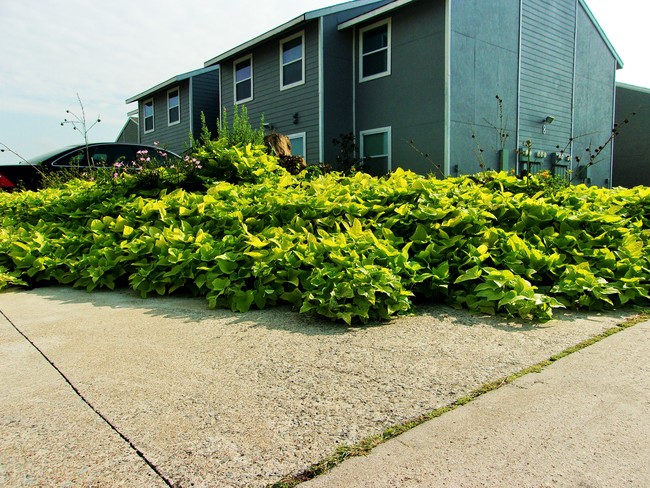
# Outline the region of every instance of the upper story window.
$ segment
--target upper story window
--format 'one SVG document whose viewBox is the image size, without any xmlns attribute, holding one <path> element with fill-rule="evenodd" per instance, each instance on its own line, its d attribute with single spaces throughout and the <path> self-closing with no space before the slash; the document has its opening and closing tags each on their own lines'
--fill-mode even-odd
<svg viewBox="0 0 650 488">
<path fill-rule="evenodd" d="M 169 90 L 167 96 L 168 118 L 168 125 L 172 125 L 180 123 L 180 101 L 179 88 L 174 88 L 176 89 Z"/>
<path fill-rule="evenodd" d="M 390 19 L 368 26 L 360 30 L 360 81 L 365 81 L 384 76 L 390 75 L 391 71 L 391 26 Z"/>
<path fill-rule="evenodd" d="M 235 103 L 242 103 L 253 99 L 253 75 L 252 56 L 249 55 L 234 62 L 234 83 Z"/>
<path fill-rule="evenodd" d="M 305 76 L 304 47 L 304 31 L 282 41 L 280 45 L 280 63 L 281 67 L 280 76 L 281 89 L 285 89 L 304 84 Z"/>
<path fill-rule="evenodd" d="M 144 132 L 146 133 L 154 131 L 154 108 L 153 99 L 150 99 L 143 102 L 144 122 Z"/>
</svg>

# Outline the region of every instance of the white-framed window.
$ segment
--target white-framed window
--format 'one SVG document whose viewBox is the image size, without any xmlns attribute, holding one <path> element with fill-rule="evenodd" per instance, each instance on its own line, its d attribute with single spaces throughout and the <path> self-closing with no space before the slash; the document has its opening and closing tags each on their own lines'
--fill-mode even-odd
<svg viewBox="0 0 650 488">
<path fill-rule="evenodd" d="M 306 132 L 292 134 L 287 136 L 291 144 L 291 152 L 293 156 L 299 156 L 306 160 Z"/>
<path fill-rule="evenodd" d="M 364 165 L 371 174 L 386 174 L 392 170 L 391 155 L 391 127 L 385 127 L 360 132 L 360 145 L 361 153 Z"/>
<path fill-rule="evenodd" d="M 359 56 L 360 60 L 359 65 L 359 78 L 361 82 L 389 75 L 391 74 L 391 20 L 387 19 L 363 28 L 359 32 Z"/>
<path fill-rule="evenodd" d="M 144 133 L 154 132 L 154 103 L 153 98 L 143 101 L 144 129 Z"/>
<path fill-rule="evenodd" d="M 167 96 L 168 120 L 168 125 L 174 125 L 180 123 L 180 93 L 179 88 L 175 88 L 168 91 Z"/>
<path fill-rule="evenodd" d="M 252 54 L 235 61 L 233 66 L 234 76 L 234 101 L 236 104 L 246 102 L 253 99 L 253 63 Z"/>
<path fill-rule="evenodd" d="M 305 52 L 304 31 L 280 41 L 280 89 L 282 90 L 294 87 L 305 83 Z"/>
</svg>

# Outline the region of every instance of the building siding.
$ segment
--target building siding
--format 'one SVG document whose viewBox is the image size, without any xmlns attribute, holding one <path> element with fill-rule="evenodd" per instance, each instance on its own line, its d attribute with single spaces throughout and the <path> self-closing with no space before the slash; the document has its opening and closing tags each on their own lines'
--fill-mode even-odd
<svg viewBox="0 0 650 488">
<path fill-rule="evenodd" d="M 610 138 L 614 117 L 616 64 L 607 45 L 583 8 L 579 5 L 577 20 L 576 79 L 573 154 L 581 159 L 580 163 L 573 167 L 574 182 L 580 182 L 606 187 L 611 186 L 612 156 L 612 145 L 608 144 L 591 166 L 586 166 L 588 159 L 587 148 L 595 149 L 604 144 Z"/>
<path fill-rule="evenodd" d="M 319 163 L 319 120 L 318 29 L 318 21 L 311 21 L 253 48 L 250 52 L 241 52 L 235 59 L 229 59 L 221 64 L 222 105 L 226 110 L 229 124 L 233 122 L 231 115 L 234 109 L 233 61 L 252 53 L 253 58 L 253 100 L 244 103 L 252 126 L 257 128 L 262 117 L 271 126 L 271 130 L 284 134 L 306 133 L 306 158 L 309 163 Z M 280 90 L 280 41 L 297 33 L 305 31 L 305 83 L 285 90 Z M 298 122 L 294 124 L 294 114 L 298 114 Z"/>
<path fill-rule="evenodd" d="M 272 129 L 283 134 L 306 133 L 307 163 L 334 162 L 338 150 L 331 141 L 352 130 L 359 144 L 361 132 L 390 127 L 391 141 L 391 168 L 402 167 L 422 173 L 438 173 L 432 163 L 453 175 L 472 173 L 485 169 L 523 169 L 524 159 L 517 152 L 529 140 L 539 169 L 553 169 L 554 154 L 561 148 L 576 156 L 597 138 L 612 132 L 614 82 L 617 57 L 580 0 L 422 0 L 401 4 L 387 0 L 355 9 L 325 13 L 323 17 L 309 19 L 255 45 L 212 60 L 221 62 L 221 105 L 231 116 L 233 109 L 233 61 L 252 55 L 253 99 L 245 103 L 251 124 L 256 127 L 262 116 Z M 359 82 L 359 31 L 388 17 L 391 23 L 391 74 Z M 280 41 L 303 31 L 305 36 L 305 83 L 287 90 L 280 90 Z M 601 185 L 611 184 L 611 164 L 607 163 L 607 148 L 601 168 L 588 167 L 583 181 Z M 393 9 L 356 19 L 339 32 L 339 24 L 378 7 L 390 4 Z M 499 137 L 500 130 L 508 135 L 504 146 Z M 555 119 L 549 124 L 542 123 L 548 115 Z"/>
<path fill-rule="evenodd" d="M 155 93 L 151 97 L 139 101 L 139 110 L 140 114 L 144 114 L 143 103 L 153 97 L 154 104 L 154 131 L 147 133 L 144 132 L 144 117 L 141 116 L 142 123 L 140 123 L 140 139 L 143 144 L 152 144 L 156 143 L 165 148 L 178 153 L 185 151 L 190 146 L 190 123 L 189 80 L 180 81 L 177 85 L 172 85 L 160 91 Z M 175 87 L 179 87 L 180 107 L 180 123 L 171 126 L 168 124 L 167 101 L 167 92 Z"/>
<path fill-rule="evenodd" d="M 616 118 L 620 131 L 614 142 L 613 186 L 633 187 L 639 185 L 650 186 L 650 89 L 623 85 L 618 85 L 616 89 Z"/>
<path fill-rule="evenodd" d="M 481 163 L 485 164 L 485 169 L 501 169 L 499 158 L 501 147 L 497 131 L 503 128 L 508 135 L 505 147 L 509 167 L 514 167 L 515 161 L 517 109 L 517 82 L 519 51 L 519 0 L 496 0 L 489 2 L 478 0 L 451 0 L 450 67 L 450 175 L 473 173 L 481 170 Z M 497 96 L 502 100 L 503 119 L 501 121 Z"/>
<path fill-rule="evenodd" d="M 355 38 L 355 81 L 356 137 L 363 131 L 386 127 L 391 127 L 392 169 L 400 167 L 422 173 L 436 173 L 434 164 L 444 165 L 444 149 L 445 15 L 445 1 L 425 1 L 391 11 L 391 75 L 359 83 L 359 31 L 364 25 L 357 26 Z M 375 17 L 368 25 L 383 20 Z"/>
<path fill-rule="evenodd" d="M 219 117 L 220 98 L 219 97 L 219 70 L 215 70 L 210 72 L 201 74 L 192 78 L 192 120 L 191 131 L 194 138 L 196 139 L 200 136 L 202 127 L 201 114 L 204 114 L 207 127 L 213 135 L 216 135 L 217 125 L 217 121 Z"/>
<path fill-rule="evenodd" d="M 532 158 L 539 161 L 542 169 L 550 169 L 552 156 L 557 150 L 557 146 L 564 148 L 571 141 L 573 125 L 574 70 L 576 27 L 576 0 L 557 0 L 550 2 L 543 0 L 523 0 L 521 16 L 520 107 L 519 118 L 519 146 L 521 147 L 529 140 L 532 144 L 533 154 L 542 151 L 548 153 L 545 158 Z M 545 132 L 543 120 L 548 116 L 554 117 L 554 121 L 546 126 Z"/>
</svg>

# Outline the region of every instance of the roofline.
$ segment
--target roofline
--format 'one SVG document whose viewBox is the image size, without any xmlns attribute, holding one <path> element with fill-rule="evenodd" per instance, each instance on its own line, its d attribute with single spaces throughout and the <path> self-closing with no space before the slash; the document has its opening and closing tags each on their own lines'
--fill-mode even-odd
<svg viewBox="0 0 650 488">
<path fill-rule="evenodd" d="M 624 64 L 621 58 L 615 49 L 602 28 L 598 22 L 590 8 L 588 6 L 585 0 L 578 0 L 579 4 L 582 6 L 592 23 L 595 27 L 603 39 L 616 61 L 617 65 L 617 69 L 623 69 Z"/>
<path fill-rule="evenodd" d="M 204 63 L 205 67 L 217 64 L 226 59 L 237 56 L 239 53 L 278 35 L 304 22 L 347 10 L 368 5 L 379 2 L 381 0 L 354 0 L 307 12 L 256 37 L 217 56 L 210 59 Z"/>
<path fill-rule="evenodd" d="M 418 0 L 395 0 L 395 1 L 368 12 L 344 22 L 338 25 L 338 30 L 343 30 L 367 21 Z"/>
<path fill-rule="evenodd" d="M 339 24 L 338 30 L 346 29 L 364 22 L 418 0 L 395 0 L 395 1 L 359 16 Z M 617 64 L 617 69 L 623 68 L 624 64 L 622 60 L 605 33 L 587 4 L 585 0 L 577 0 L 583 8 L 592 23 L 602 38 L 615 59 Z"/>
<path fill-rule="evenodd" d="M 646 87 L 641 87 L 641 86 L 624 83 L 620 82 L 616 82 L 616 88 L 621 88 L 636 91 L 647 94 L 650 94 L 650 88 Z"/>
<path fill-rule="evenodd" d="M 130 104 L 167 87 L 175 83 L 200 75 L 219 69 L 219 66 L 210 66 L 177 75 L 139 94 L 126 99 L 125 103 Z"/>
<path fill-rule="evenodd" d="M 204 66 L 211 66 L 216 64 L 227 58 L 232 57 L 256 44 L 260 43 L 307 20 L 306 14 L 303 14 L 259 36 L 244 43 L 209 60 L 204 63 Z"/>
</svg>

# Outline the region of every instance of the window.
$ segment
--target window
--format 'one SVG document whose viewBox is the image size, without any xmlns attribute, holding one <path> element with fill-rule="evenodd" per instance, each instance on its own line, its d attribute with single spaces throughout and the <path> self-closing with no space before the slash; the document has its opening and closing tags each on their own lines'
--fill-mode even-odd
<svg viewBox="0 0 650 488">
<path fill-rule="evenodd" d="M 281 67 L 280 76 L 281 89 L 285 89 L 304 84 L 305 75 L 304 70 L 304 31 L 298 34 L 282 41 L 280 47 L 280 63 Z"/>
<path fill-rule="evenodd" d="M 299 156 L 306 160 L 306 135 L 303 131 L 303 133 L 289 135 L 288 137 L 291 144 L 291 154 L 294 156 Z"/>
<path fill-rule="evenodd" d="M 169 90 L 167 96 L 168 118 L 168 125 L 172 125 L 180 123 L 180 105 L 179 88 L 174 88 L 176 89 Z"/>
<path fill-rule="evenodd" d="M 154 108 L 153 99 L 149 99 L 143 103 L 144 121 L 144 132 L 146 133 L 154 131 Z"/>
<path fill-rule="evenodd" d="M 390 50 L 391 40 L 391 25 L 389 20 L 366 27 L 360 31 L 360 81 L 365 81 L 384 76 L 390 75 L 391 69 L 391 54 Z"/>
<path fill-rule="evenodd" d="M 360 132 L 361 148 L 361 152 L 364 164 L 367 169 L 371 174 L 380 175 L 388 173 L 391 169 L 391 131 L 390 126 L 386 128 L 375 129 Z"/>
<path fill-rule="evenodd" d="M 249 56 L 234 62 L 234 81 L 235 103 L 240 103 L 254 99 L 253 98 L 253 77 L 252 56 Z"/>
</svg>

